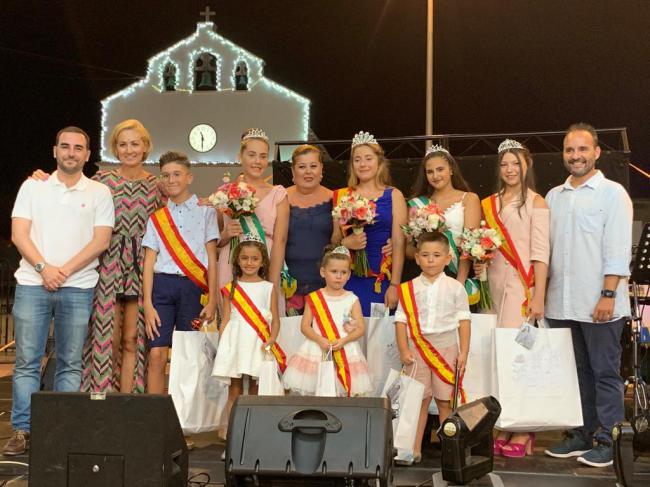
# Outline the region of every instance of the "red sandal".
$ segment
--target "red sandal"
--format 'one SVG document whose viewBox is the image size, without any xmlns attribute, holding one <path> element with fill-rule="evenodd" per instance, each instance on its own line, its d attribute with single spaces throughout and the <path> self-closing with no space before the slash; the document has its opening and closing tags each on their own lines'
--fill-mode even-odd
<svg viewBox="0 0 650 487">
<path fill-rule="evenodd" d="M 528 437 L 525 443 L 514 443 L 510 442 L 502 447 L 501 454 L 506 457 L 513 458 L 522 458 L 528 455 L 533 455 L 535 438 L 535 433 L 528 433 Z"/>
<path fill-rule="evenodd" d="M 493 440 L 493 454 L 497 456 L 501 455 L 502 453 L 502 448 L 506 445 L 507 445 L 508 441 L 503 439 L 498 439 L 498 438 Z"/>
</svg>

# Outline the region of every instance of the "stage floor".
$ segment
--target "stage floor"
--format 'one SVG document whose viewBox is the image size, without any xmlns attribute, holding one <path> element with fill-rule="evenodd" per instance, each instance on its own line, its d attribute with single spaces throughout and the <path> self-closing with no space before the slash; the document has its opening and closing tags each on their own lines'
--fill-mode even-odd
<svg viewBox="0 0 650 487">
<path fill-rule="evenodd" d="M 597 469 L 581 465 L 574 459 L 563 460 L 550 458 L 543 454 L 544 449 L 560 438 L 560 433 L 541 433 L 536 444 L 534 456 L 520 459 L 495 458 L 495 473 L 500 475 L 506 487 L 586 487 L 615 486 L 615 476 L 612 467 Z M 224 482 L 224 463 L 219 459 L 225 445 L 214 432 L 194 436 L 195 447 L 190 453 L 190 477 L 202 473 L 208 473 L 212 486 Z M 431 484 L 430 480 L 433 473 L 439 470 L 440 451 L 435 443 L 430 448 L 425 449 L 422 464 L 409 467 L 395 467 L 394 474 L 396 486 L 414 486 Z M 4 443 L 11 434 L 10 416 L 11 400 L 11 377 L 1 377 L 0 382 L 0 442 Z M 28 483 L 25 477 L 28 468 L 22 466 L 0 463 L 0 485 L 8 487 L 26 487 Z M 650 485 L 650 458 L 642 458 L 637 461 L 636 469 L 638 473 L 635 478 L 639 486 Z M 12 461 L 28 463 L 29 455 L 8 458 L 0 456 L 0 461 Z M 198 482 L 208 479 L 203 475 L 196 478 Z"/>
<path fill-rule="evenodd" d="M 612 486 L 616 484 L 613 468 L 609 467 L 600 469 L 588 467 L 578 463 L 575 459 L 571 460 L 554 459 L 544 455 L 543 450 L 562 436 L 558 433 L 543 433 L 539 437 L 534 456 L 523 459 L 507 459 L 503 457 L 496 457 L 494 472 L 500 475 L 506 487 L 588 487 Z M 190 455 L 190 465 L 191 475 L 207 471 L 212 481 L 223 482 L 223 463 L 219 460 L 224 444 L 215 438 L 214 434 L 195 436 L 195 448 Z M 438 445 L 434 444 L 425 451 L 422 463 L 411 467 L 396 466 L 394 472 L 395 486 L 417 486 L 431 479 L 432 474 L 440 469 L 440 452 Z M 643 485 L 650 485 L 650 458 L 639 460 L 639 469 L 646 473 L 634 477 Z"/>
</svg>

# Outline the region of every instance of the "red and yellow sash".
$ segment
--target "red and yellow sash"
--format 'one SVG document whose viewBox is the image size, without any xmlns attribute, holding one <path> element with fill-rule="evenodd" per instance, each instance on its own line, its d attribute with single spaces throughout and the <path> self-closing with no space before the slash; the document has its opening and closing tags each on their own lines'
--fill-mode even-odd
<svg viewBox="0 0 650 487">
<path fill-rule="evenodd" d="M 340 339 L 340 335 L 332 317 L 331 313 L 323 296 L 320 290 L 308 294 L 306 299 L 322 335 L 327 338 L 330 342 L 334 342 Z M 333 352 L 333 358 L 335 362 L 338 378 L 346 391 L 349 397 L 351 393 L 351 378 L 350 369 L 345 350 L 342 348 Z"/>
<path fill-rule="evenodd" d="M 497 207 L 497 196 L 494 194 L 489 197 L 482 200 L 481 203 L 486 222 L 488 226 L 496 231 L 502 241 L 502 245 L 498 248 L 507 261 L 515 268 L 524 288 L 525 294 L 525 299 L 522 305 L 522 316 L 526 315 L 528 305 L 531 298 L 531 288 L 534 287 L 534 269 L 532 265 L 526 271 L 517 251 L 513 241 L 499 215 Z"/>
<path fill-rule="evenodd" d="M 232 303 L 246 321 L 253 329 L 257 334 L 264 344 L 269 340 L 271 333 L 271 329 L 269 324 L 260 311 L 250 298 L 245 292 L 241 286 L 236 285 L 231 301 Z M 282 373 L 286 368 L 286 356 L 284 352 L 277 342 L 271 346 L 271 352 L 277 361 Z M 232 282 L 225 285 L 221 290 L 223 295 L 230 298 L 232 286 Z"/>
<path fill-rule="evenodd" d="M 378 274 L 371 269 L 368 270 L 366 277 L 375 277 L 374 289 L 375 293 L 380 294 L 383 280 L 391 280 L 392 260 L 392 255 L 382 254 Z M 333 209 L 339 204 L 342 197 L 349 195 L 351 192 L 350 188 L 345 187 L 334 191 L 333 194 Z M 349 225 L 341 225 L 340 227 L 343 236 L 347 236 L 351 228 Z M 355 251 L 351 251 L 352 254 Z"/>
<path fill-rule="evenodd" d="M 435 348 L 422 334 L 419 322 L 419 316 L 413 286 L 413 280 L 400 284 L 398 294 L 401 305 L 407 317 L 407 325 L 412 339 L 417 350 L 424 361 L 441 380 L 448 384 L 453 386 L 455 383 L 455 371 L 445 360 Z M 466 403 L 466 398 L 465 393 L 462 387 L 462 378 L 461 376 L 459 388 L 461 399 L 461 403 Z"/>
<path fill-rule="evenodd" d="M 176 264 L 186 276 L 202 289 L 206 293 L 208 292 L 207 269 L 194 254 L 181 235 L 175 224 L 167 206 L 165 206 L 151 215 L 152 222 L 166 249 Z M 200 297 L 203 305 L 207 304 L 207 293 Z"/>
</svg>

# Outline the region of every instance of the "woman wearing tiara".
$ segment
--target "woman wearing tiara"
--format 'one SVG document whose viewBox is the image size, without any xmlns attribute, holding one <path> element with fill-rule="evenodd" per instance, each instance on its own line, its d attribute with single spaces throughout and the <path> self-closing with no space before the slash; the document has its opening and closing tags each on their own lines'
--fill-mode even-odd
<svg viewBox="0 0 650 487">
<path fill-rule="evenodd" d="M 446 233 L 449 240 L 452 259 L 446 270 L 465 286 L 467 292 L 470 297 L 470 304 L 478 303 L 478 288 L 476 283 L 468 279 L 471 264 L 468 259 L 460 259 L 459 242 L 464 228 L 475 228 L 479 226 L 481 213 L 479 196 L 471 191 L 463 177 L 458 164 L 447 149 L 438 145 L 434 145 L 427 150 L 424 157 L 414 186 L 413 198 L 408 201 L 409 208 L 423 207 L 431 203 L 436 204 L 443 213 L 448 231 Z M 406 256 L 410 259 L 414 259 L 415 249 L 414 241 L 406 244 Z"/>
<path fill-rule="evenodd" d="M 267 135 L 261 129 L 249 129 L 243 134 L 240 146 L 239 157 L 243 173 L 242 180 L 256 190 L 255 196 L 259 199 L 253 216 L 254 225 L 246 231 L 255 232 L 262 239 L 270 253 L 269 281 L 279 287 L 285 256 L 285 249 L 289 217 L 289 205 L 285 188 L 280 185 L 271 185 L 264 179 L 264 173 L 269 164 L 269 144 Z M 230 239 L 244 235 L 244 231 L 240 222 L 220 213 L 219 218 L 221 233 L 221 238 L 219 242 L 218 271 L 219 289 L 232 280 L 232 273 Z M 280 315 L 284 315 L 285 303 L 284 296 L 277 292 Z"/>
<path fill-rule="evenodd" d="M 348 187 L 335 191 L 332 203 L 335 207 L 342 197 L 348 193 L 376 202 L 376 216 L 374 222 L 365 226 L 363 233 L 353 233 L 335 223 L 333 243 L 339 243 L 352 251 L 365 250 L 370 268 L 362 276 L 357 268 L 345 287 L 359 297 L 364 316 L 371 316 L 371 303 L 382 303 L 390 309 L 395 309 L 398 301 L 397 288 L 401 281 L 404 258 L 404 237 L 400 226 L 406 223 L 407 211 L 404 196 L 398 189 L 390 186 L 389 162 L 384 156 L 384 151 L 373 136 L 366 132 L 360 132 L 353 138 L 348 171 Z M 385 246 L 390 239 L 392 243 L 392 256 L 387 252 Z"/>
<path fill-rule="evenodd" d="M 498 233 L 504 243 L 494 257 L 487 271 L 494 311 L 497 315 L 498 327 L 518 328 L 527 320 L 532 322 L 543 317 L 547 271 L 550 249 L 549 222 L 550 217 L 548 208 L 543 198 L 534 191 L 533 162 L 530 151 L 517 141 L 507 139 L 498 147 L 497 182 L 497 192 L 481 201 L 485 222 Z M 535 437 L 533 433 L 512 433 L 501 431 L 494 442 L 494 454 L 510 457 L 521 457 L 532 455 Z M 485 264 L 474 264 L 477 275 L 485 269 Z"/>
</svg>

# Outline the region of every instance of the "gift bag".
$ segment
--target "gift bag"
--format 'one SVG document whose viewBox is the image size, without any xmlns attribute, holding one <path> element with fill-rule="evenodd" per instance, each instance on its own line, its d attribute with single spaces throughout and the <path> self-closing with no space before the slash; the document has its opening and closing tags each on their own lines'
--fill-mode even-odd
<svg viewBox="0 0 650 487">
<path fill-rule="evenodd" d="M 332 359 L 332 349 L 330 348 L 328 352 L 319 364 L 317 374 L 317 382 L 314 396 L 329 397 L 337 397 L 336 386 L 336 377 L 334 363 Z"/>
<path fill-rule="evenodd" d="M 277 362 L 271 353 L 266 352 L 260 368 L 258 383 L 258 395 L 263 396 L 283 396 L 285 393 L 284 388 L 280 379 L 279 374 L 278 366 Z"/>
<path fill-rule="evenodd" d="M 393 420 L 393 443 L 395 448 L 409 452 L 413 451 L 414 444 L 417 431 L 417 426 L 424 393 L 424 385 L 411 377 L 395 369 L 390 369 L 386 383 L 382 391 L 382 397 L 386 397 L 390 398 L 393 411 L 396 416 Z M 413 366 L 412 375 L 414 375 L 417 366 Z"/>
<path fill-rule="evenodd" d="M 366 346 L 365 353 L 372 382 L 375 391 L 374 396 L 381 396 L 381 394 L 389 374 L 392 369 L 399 369 L 401 366 L 399 351 L 396 342 L 394 316 L 389 316 L 387 308 L 381 317 L 374 317 L 366 318 L 367 327 L 366 325 L 365 342 Z"/>
<path fill-rule="evenodd" d="M 529 350 L 515 341 L 520 330 L 515 328 L 496 328 L 494 334 L 495 338 L 496 390 L 492 393 L 500 401 L 502 412 L 496 424 L 497 428 L 515 432 L 520 431 L 527 432 L 566 429 L 582 426 L 583 422 L 577 373 L 570 328 L 548 329 L 541 328 L 537 330 L 535 341 Z"/>
<path fill-rule="evenodd" d="M 496 327 L 496 315 L 492 314 L 471 314 L 471 331 L 469 352 L 462 384 L 468 402 L 470 402 L 483 397 L 492 395 L 492 384 L 494 376 L 492 358 L 494 336 L 493 331 Z"/>
<path fill-rule="evenodd" d="M 228 387 L 223 385 L 215 378 L 211 374 L 218 344 L 218 332 L 205 327 L 198 331 L 173 331 L 172 348 L 168 390 L 173 400 L 181 426 L 185 434 L 192 434 L 215 430 L 219 428 L 228 395 Z"/>
</svg>

